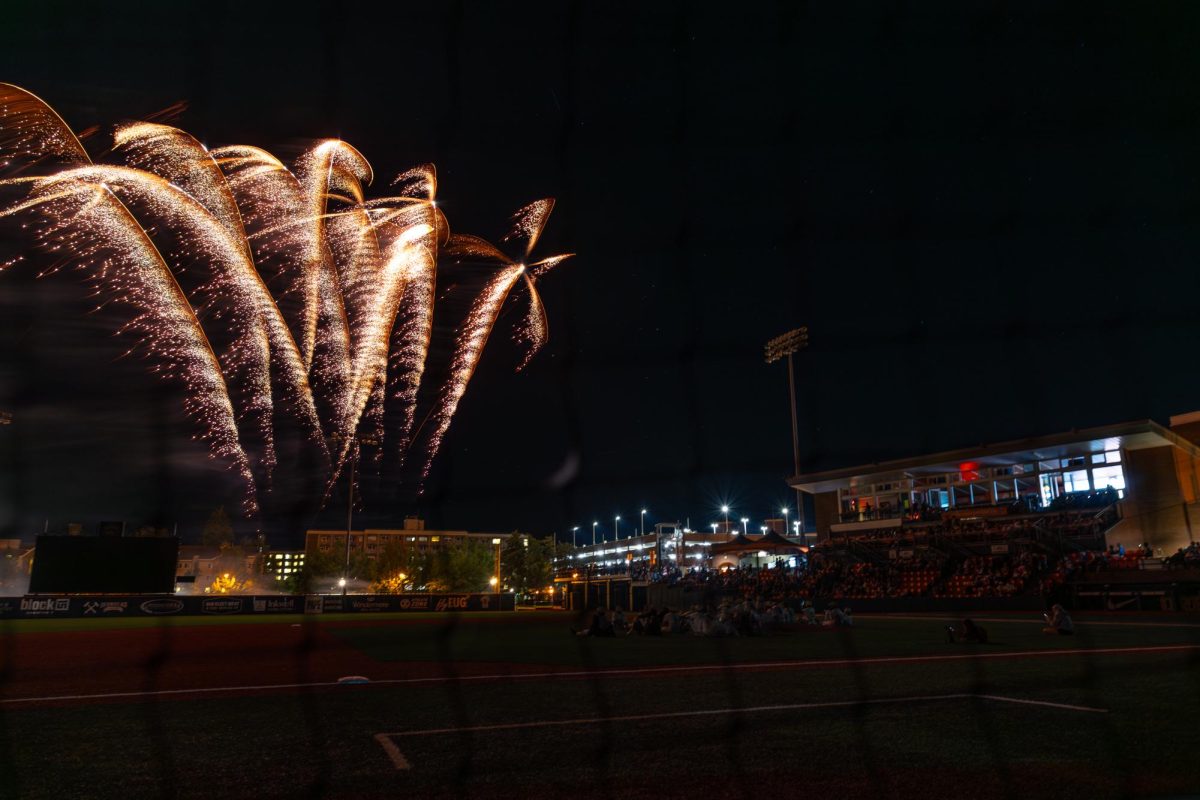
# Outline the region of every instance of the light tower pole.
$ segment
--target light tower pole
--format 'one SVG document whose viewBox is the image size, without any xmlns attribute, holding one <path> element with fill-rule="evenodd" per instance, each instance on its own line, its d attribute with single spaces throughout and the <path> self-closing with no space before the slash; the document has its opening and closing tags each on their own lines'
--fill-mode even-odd
<svg viewBox="0 0 1200 800">
<path fill-rule="evenodd" d="M 802 326 L 772 339 L 765 344 L 765 360 L 768 364 L 773 363 L 783 357 L 787 358 L 791 416 L 794 465 L 794 475 L 800 475 L 800 456 L 799 452 L 797 408 L 794 372 L 794 354 L 808 346 L 808 330 L 806 326 Z M 796 488 L 798 522 L 802 530 L 804 526 L 804 513 L 801 492 Z"/>
<path fill-rule="evenodd" d="M 347 595 L 347 587 L 349 578 L 354 502 L 357 476 L 356 470 L 362 444 L 376 446 L 380 443 L 373 437 L 362 435 L 352 436 L 351 449 L 348 454 L 348 459 L 350 463 L 345 547 L 342 578 L 338 582 L 343 596 Z M 340 445 L 344 441 L 341 435 L 330 436 L 331 441 Z M 365 552 L 365 540 L 363 544 Z"/>
</svg>

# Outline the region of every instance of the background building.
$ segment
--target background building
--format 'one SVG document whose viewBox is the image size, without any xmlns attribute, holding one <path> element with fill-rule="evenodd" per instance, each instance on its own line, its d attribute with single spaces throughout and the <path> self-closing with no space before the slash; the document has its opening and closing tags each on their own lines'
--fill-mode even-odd
<svg viewBox="0 0 1200 800">
<path fill-rule="evenodd" d="M 420 553 L 431 552 L 458 542 L 473 540 L 483 542 L 491 546 L 495 538 L 506 539 L 513 534 L 489 533 L 480 533 L 457 530 L 426 530 L 424 519 L 409 517 L 404 520 L 403 527 L 398 529 L 373 528 L 351 532 L 350 543 L 351 555 L 363 552 L 369 557 L 379 554 L 391 544 L 399 544 L 407 549 Z M 318 552 L 345 553 L 347 530 L 310 530 L 306 532 L 305 552 L 309 557 Z"/>
<path fill-rule="evenodd" d="M 1149 419 L 880 463 L 796 476 L 788 484 L 813 496 L 818 541 L 832 536 L 894 529 L 936 518 L 973 518 L 1112 510 L 1102 531 L 1107 544 L 1131 547 L 1144 542 L 1168 554 L 1194 540 L 1193 527 L 1200 490 L 1200 412 L 1173 417 L 1169 429 Z"/>
</svg>

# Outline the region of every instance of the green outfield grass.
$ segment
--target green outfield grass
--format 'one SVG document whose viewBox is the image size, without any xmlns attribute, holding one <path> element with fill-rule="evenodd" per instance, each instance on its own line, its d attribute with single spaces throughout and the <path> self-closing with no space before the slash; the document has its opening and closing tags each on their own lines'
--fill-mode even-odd
<svg viewBox="0 0 1200 800">
<path fill-rule="evenodd" d="M 1100 650 L 1200 644 L 1200 628 L 1081 623 L 1078 637 L 1044 637 L 1034 619 L 987 623 L 995 644 L 968 647 L 945 644 L 941 620 L 862 618 L 853 632 L 809 631 L 754 639 L 637 638 L 589 640 L 570 637 L 567 614 L 524 614 L 502 624 L 486 616 L 416 620 L 414 625 L 329 626 L 330 633 L 382 666 L 404 661 L 433 663 L 432 679 L 420 682 L 330 687 L 296 691 L 166 699 L 151 697 L 53 705 L 0 706 L 0 797 L 496 797 L 749 797 L 765 791 L 781 797 L 1078 797 L 1177 796 L 1200 792 L 1195 732 L 1200 715 L 1200 650 L 1102 654 Z M 463 680 L 472 662 L 505 663 L 507 673 L 532 673 L 547 665 L 586 673 L 576 677 Z M 1045 652 L 1065 648 L 1077 654 L 881 662 L 877 659 Z M 733 665 L 791 660 L 842 662 L 847 663 L 754 670 Z M 665 665 L 712 666 L 700 671 L 604 673 Z M 246 675 L 248 685 L 293 681 L 289 675 Z"/>
</svg>

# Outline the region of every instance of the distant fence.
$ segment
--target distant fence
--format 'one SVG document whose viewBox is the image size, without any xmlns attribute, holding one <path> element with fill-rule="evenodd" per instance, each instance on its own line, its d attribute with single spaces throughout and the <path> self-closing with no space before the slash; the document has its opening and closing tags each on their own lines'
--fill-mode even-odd
<svg viewBox="0 0 1200 800">
<path fill-rule="evenodd" d="M 161 596 L 139 595 L 128 596 L 96 595 L 0 597 L 0 619 L 138 617 L 298 614 L 408 612 L 506 611 L 515 610 L 515 597 L 511 594 L 483 593 L 458 594 L 344 595 L 317 595 L 297 596 L 279 595 Z"/>
</svg>

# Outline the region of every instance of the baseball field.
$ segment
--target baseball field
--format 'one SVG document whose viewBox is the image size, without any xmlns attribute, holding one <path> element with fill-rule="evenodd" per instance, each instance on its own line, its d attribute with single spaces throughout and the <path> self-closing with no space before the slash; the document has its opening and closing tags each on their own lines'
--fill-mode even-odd
<svg viewBox="0 0 1200 800">
<path fill-rule="evenodd" d="M 990 635 L 988 645 L 948 643 L 945 617 L 860 617 L 851 629 L 807 628 L 746 638 L 651 637 L 583 638 L 570 635 L 576 617 L 564 612 L 524 611 L 492 614 L 220 618 L 25 620 L 0 622 L 0 798 L 149 797 L 752 797 L 761 792 L 836 797 L 1166 797 L 1200 793 L 1196 727 L 1200 716 L 1200 619 L 1178 615 L 1099 615 L 1077 619 L 1077 636 L 1046 636 L 1035 616 L 980 616 Z"/>
</svg>

